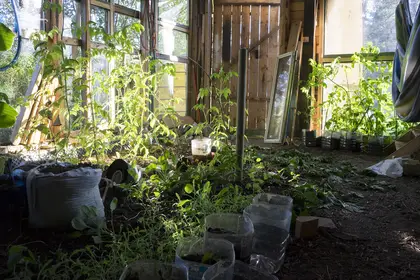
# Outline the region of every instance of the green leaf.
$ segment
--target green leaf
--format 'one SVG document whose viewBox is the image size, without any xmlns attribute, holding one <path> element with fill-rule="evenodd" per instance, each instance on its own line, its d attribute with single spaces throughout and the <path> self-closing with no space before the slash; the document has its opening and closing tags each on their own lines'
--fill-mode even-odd
<svg viewBox="0 0 420 280">
<path fill-rule="evenodd" d="M 18 112 L 13 108 L 11 106 L 4 102 L 0 101 L 0 128 L 5 128 L 12 127 L 14 124 L 18 115 Z"/>
<path fill-rule="evenodd" d="M 8 95 L 2 92 L 0 92 L 0 100 L 6 102 L 4 103 L 9 103 L 7 104 L 11 103 L 9 101 Z"/>
<path fill-rule="evenodd" d="M 12 246 L 9 250 L 8 255 L 8 260 L 7 265 L 9 269 L 13 269 L 23 257 L 23 252 L 27 251 L 27 248 L 23 246 L 19 245 L 15 246 Z"/>
<path fill-rule="evenodd" d="M 185 185 L 184 189 L 187 194 L 191 194 L 193 192 L 194 188 L 192 184 L 189 184 Z"/>
<path fill-rule="evenodd" d="M 188 200 L 183 200 L 178 203 L 178 207 L 181 207 L 187 203 L 191 201 L 192 200 L 186 199 Z"/>
<path fill-rule="evenodd" d="M 159 198 L 161 195 L 161 193 L 157 191 L 154 191 L 153 193 L 156 198 Z"/>
<path fill-rule="evenodd" d="M 0 23 L 0 51 L 6 51 L 10 49 L 12 47 L 15 36 L 15 34 L 6 26 L 2 23 Z"/>
<path fill-rule="evenodd" d="M 88 228 L 89 228 L 86 224 L 81 217 L 76 217 L 72 219 L 71 223 L 73 228 L 80 231 L 84 230 Z"/>
<path fill-rule="evenodd" d="M 111 202 L 110 205 L 110 209 L 112 213 L 117 207 L 118 203 L 118 198 L 114 197 Z"/>
</svg>

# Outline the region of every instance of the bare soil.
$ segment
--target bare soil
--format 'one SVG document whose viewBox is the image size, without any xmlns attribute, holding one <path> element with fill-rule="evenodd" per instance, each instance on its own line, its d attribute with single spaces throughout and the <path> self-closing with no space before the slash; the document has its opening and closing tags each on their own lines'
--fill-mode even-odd
<svg viewBox="0 0 420 280">
<path fill-rule="evenodd" d="M 314 240 L 296 240 L 288 247 L 285 263 L 279 276 L 285 280 L 340 279 L 370 279 L 374 280 L 387 279 L 420 279 L 420 178 L 406 177 L 395 179 L 380 177 L 371 178 L 363 176 L 357 176 L 341 184 L 342 191 L 354 195 L 354 204 L 363 207 L 364 211 L 360 213 L 350 211 L 338 206 L 333 206 L 326 209 L 321 209 L 314 211 L 317 216 L 331 218 L 337 226 L 336 230 L 323 230 Z M 337 161 L 348 160 L 360 170 L 378 162 L 380 158 L 337 151 L 329 154 Z M 329 153 L 317 149 L 307 149 L 311 153 L 325 155 Z M 378 188 L 374 186 L 384 186 Z"/>
</svg>

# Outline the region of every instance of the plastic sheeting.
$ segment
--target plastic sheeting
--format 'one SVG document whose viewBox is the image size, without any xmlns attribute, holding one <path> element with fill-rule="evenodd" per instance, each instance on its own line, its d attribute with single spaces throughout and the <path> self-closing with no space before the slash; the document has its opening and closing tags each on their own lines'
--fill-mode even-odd
<svg viewBox="0 0 420 280">
<path fill-rule="evenodd" d="M 392 94 L 394 104 L 396 112 L 400 119 L 406 122 L 416 122 L 420 121 L 420 27 L 420 15 L 418 9 L 413 22 L 410 12 L 408 0 L 401 0 L 396 9 L 396 21 L 397 47 L 394 59 Z"/>
</svg>

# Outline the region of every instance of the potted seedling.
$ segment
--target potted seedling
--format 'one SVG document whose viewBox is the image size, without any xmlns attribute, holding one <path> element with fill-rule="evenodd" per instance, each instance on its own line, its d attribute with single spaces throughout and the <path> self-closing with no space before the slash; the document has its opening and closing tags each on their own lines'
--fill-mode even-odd
<svg viewBox="0 0 420 280">
<path fill-rule="evenodd" d="M 253 225 L 249 217 L 238 214 L 231 214 L 214 214 L 210 215 L 205 218 L 205 232 L 204 234 L 205 240 L 212 239 L 224 239 L 230 241 L 234 246 L 235 254 L 236 258 L 244 261 L 248 260 L 251 252 L 252 242 L 254 231 Z"/>
<path fill-rule="evenodd" d="M 205 240 L 201 238 L 191 238 L 180 241 L 176 251 L 176 264 L 187 267 L 190 280 L 201 280 L 205 271 L 213 265 L 217 265 L 220 269 L 220 273 L 231 273 L 233 276 L 233 265 L 235 258 L 235 254 L 233 244 L 228 241 L 220 239 L 209 239 Z"/>
</svg>

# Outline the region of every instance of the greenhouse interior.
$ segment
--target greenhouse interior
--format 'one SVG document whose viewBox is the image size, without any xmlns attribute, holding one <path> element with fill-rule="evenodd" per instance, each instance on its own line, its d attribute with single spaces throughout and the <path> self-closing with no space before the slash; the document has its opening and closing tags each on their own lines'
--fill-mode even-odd
<svg viewBox="0 0 420 280">
<path fill-rule="evenodd" d="M 420 279 L 420 0 L 0 0 L 0 279 L 161 280 L 297 280 Z"/>
</svg>

